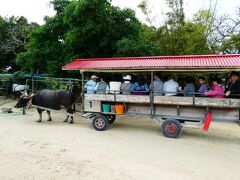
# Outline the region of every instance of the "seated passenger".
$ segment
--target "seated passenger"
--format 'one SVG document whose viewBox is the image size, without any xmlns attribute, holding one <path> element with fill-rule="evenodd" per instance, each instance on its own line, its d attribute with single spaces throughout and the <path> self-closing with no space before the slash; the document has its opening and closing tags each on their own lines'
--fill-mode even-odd
<svg viewBox="0 0 240 180">
<path fill-rule="evenodd" d="M 153 87 L 153 93 L 155 96 L 159 96 L 163 95 L 164 90 L 163 83 L 160 78 L 160 74 L 156 73 L 154 76 Z M 152 89 L 152 83 L 150 86 L 150 89 Z"/>
<path fill-rule="evenodd" d="M 131 88 L 132 93 L 136 95 L 144 95 L 149 93 L 149 88 L 146 82 L 145 83 L 145 79 L 143 75 L 138 75 L 137 78 L 137 82 L 135 82 Z"/>
<path fill-rule="evenodd" d="M 191 77 L 186 77 L 186 84 L 183 90 L 183 95 L 186 96 L 193 96 L 195 92 L 195 87 L 193 82 L 193 78 Z"/>
<path fill-rule="evenodd" d="M 84 87 L 87 91 L 88 94 L 94 94 L 96 85 L 97 85 L 97 81 L 98 77 L 96 75 L 92 75 L 91 78 L 91 80 L 90 80 L 86 83 Z"/>
<path fill-rule="evenodd" d="M 185 83 L 184 78 L 180 77 L 177 79 L 177 81 L 179 85 L 179 90 L 181 93 L 186 85 L 186 81 Z"/>
<path fill-rule="evenodd" d="M 225 93 L 226 98 L 227 97 L 234 98 L 240 98 L 240 88 L 239 73 L 235 71 L 233 71 L 230 76 L 230 81 L 227 86 Z"/>
<path fill-rule="evenodd" d="M 213 98 L 224 98 L 224 89 L 220 84 L 220 79 L 218 78 L 213 78 L 211 82 L 212 84 L 212 90 L 211 90 L 207 92 L 205 92 L 205 95 Z"/>
<path fill-rule="evenodd" d="M 204 96 L 204 95 L 208 90 L 208 88 L 206 84 L 205 85 L 206 81 L 205 77 L 202 76 L 198 78 L 199 86 L 197 92 L 199 97 L 200 96 Z"/>
<path fill-rule="evenodd" d="M 122 94 L 126 95 L 130 95 L 131 93 L 131 88 L 133 85 L 131 82 L 131 76 L 129 75 L 127 75 L 123 77 L 123 82 L 120 87 L 120 89 L 122 93 Z"/>
<path fill-rule="evenodd" d="M 99 94 L 104 94 L 108 93 L 109 89 L 109 87 L 107 83 L 106 83 L 102 77 L 101 77 L 99 82 L 97 84 L 95 88 L 96 93 Z"/>
<path fill-rule="evenodd" d="M 173 80 L 171 76 L 168 77 L 168 82 L 167 80 L 164 84 L 164 90 L 165 96 L 176 96 L 179 90 L 179 84 L 175 81 Z"/>
</svg>

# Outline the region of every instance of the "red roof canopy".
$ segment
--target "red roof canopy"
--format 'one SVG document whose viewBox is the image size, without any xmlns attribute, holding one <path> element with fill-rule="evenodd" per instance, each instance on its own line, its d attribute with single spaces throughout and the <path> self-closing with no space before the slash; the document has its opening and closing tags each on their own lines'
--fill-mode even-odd
<svg viewBox="0 0 240 180">
<path fill-rule="evenodd" d="M 63 67 L 63 70 L 72 70 L 95 71 L 110 71 L 133 70 L 185 70 L 206 71 L 238 69 L 240 70 L 240 54 L 234 54 L 232 55 L 199 55 L 177 56 L 165 56 L 143 57 L 136 57 L 114 58 L 97 58 L 81 59 L 77 59 L 71 63 L 68 64 Z"/>
</svg>

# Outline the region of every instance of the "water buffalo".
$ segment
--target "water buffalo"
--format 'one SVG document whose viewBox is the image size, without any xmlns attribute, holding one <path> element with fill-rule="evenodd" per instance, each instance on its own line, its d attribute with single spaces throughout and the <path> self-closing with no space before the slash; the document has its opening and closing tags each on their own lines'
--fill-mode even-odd
<svg viewBox="0 0 240 180">
<path fill-rule="evenodd" d="M 74 103 L 75 103 L 77 99 L 74 93 L 70 91 L 66 90 L 49 90 L 45 89 L 47 90 L 42 90 L 38 91 L 35 95 L 27 96 L 25 95 L 21 97 L 15 106 L 16 108 L 27 107 L 31 105 L 31 104 L 48 108 L 56 110 L 60 110 L 61 106 L 65 107 L 67 112 L 73 114 L 74 110 L 75 112 Z M 39 120 L 36 122 L 41 122 L 42 120 L 42 113 L 44 110 L 37 108 L 37 109 L 39 116 Z M 52 121 L 51 114 L 50 116 L 50 111 L 47 111 L 48 117 L 49 115 L 48 121 Z M 68 122 L 69 117 L 67 114 L 66 120 L 65 118 L 64 122 Z M 71 119 L 69 123 L 73 123 L 73 117 L 71 117 Z"/>
</svg>

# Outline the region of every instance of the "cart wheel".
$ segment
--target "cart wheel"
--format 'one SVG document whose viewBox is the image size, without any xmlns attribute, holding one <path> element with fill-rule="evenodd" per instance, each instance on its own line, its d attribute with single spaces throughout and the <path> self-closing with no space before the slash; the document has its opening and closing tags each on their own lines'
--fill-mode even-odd
<svg viewBox="0 0 240 180">
<path fill-rule="evenodd" d="M 114 123 L 116 119 L 116 115 L 109 115 L 108 118 L 108 122 L 109 124 L 113 124 Z"/>
<path fill-rule="evenodd" d="M 104 116 L 100 115 L 98 115 L 94 117 L 92 123 L 93 127 L 98 131 L 103 131 L 107 129 L 109 124 L 109 123 L 108 119 Z"/>
<path fill-rule="evenodd" d="M 164 121 L 161 125 L 161 130 L 164 136 L 170 138 L 178 138 L 180 135 L 182 131 L 182 126 L 180 122 L 176 120 L 168 119 Z"/>
</svg>

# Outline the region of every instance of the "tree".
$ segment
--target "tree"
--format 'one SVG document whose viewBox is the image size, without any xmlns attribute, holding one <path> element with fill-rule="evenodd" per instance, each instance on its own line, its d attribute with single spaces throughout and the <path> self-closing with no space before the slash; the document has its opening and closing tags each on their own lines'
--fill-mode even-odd
<svg viewBox="0 0 240 180">
<path fill-rule="evenodd" d="M 158 43 L 161 50 L 161 55 L 176 55 L 199 54 L 208 54 L 212 53 L 211 49 L 209 48 L 207 31 L 208 27 L 205 21 L 205 14 L 196 15 L 192 21 L 186 21 L 184 12 L 183 7 L 183 0 L 167 0 L 168 5 L 170 10 L 167 14 L 168 18 L 165 25 L 159 28 L 157 32 L 158 39 Z"/>
<path fill-rule="evenodd" d="M 21 66 L 23 71 L 34 73 L 47 73 L 53 75 L 60 74 L 61 70 L 60 66 L 64 65 L 64 61 L 65 35 L 68 29 L 68 25 L 64 24 L 63 20 L 64 16 L 64 10 L 69 3 L 70 5 L 70 1 L 60 0 L 56 0 L 51 2 L 57 14 L 53 17 L 45 17 L 45 24 L 42 26 L 37 28 L 31 33 L 29 42 L 27 46 L 27 51 L 22 53 L 18 54 L 17 60 L 17 64 Z"/>
<path fill-rule="evenodd" d="M 135 37 L 139 34 L 140 24 L 135 15 L 134 11 L 127 9 L 120 9 L 117 7 L 112 6 L 110 2 L 106 0 L 82 0 L 71 4 L 66 10 L 65 19 L 65 23 L 69 24 L 70 28 L 66 35 L 66 42 L 68 45 L 68 49 L 71 54 L 80 57 L 110 57 L 114 55 L 116 50 L 118 41 L 129 36 Z"/>
<path fill-rule="evenodd" d="M 25 48 L 28 41 L 28 37 L 30 33 L 34 28 L 38 26 L 36 23 L 28 23 L 27 19 L 24 17 L 17 17 L 11 16 L 13 17 L 2 19 L 4 18 L 0 18 L 0 52 L 2 61 L 1 65 L 4 66 L 8 65 L 12 65 L 15 71 L 17 67 L 15 65 L 15 59 L 18 53 L 26 50 Z"/>
<path fill-rule="evenodd" d="M 140 29 L 140 32 L 138 36 L 136 37 L 134 37 L 124 38 L 117 43 L 117 51 L 115 54 L 115 56 L 121 57 L 140 56 L 152 56 L 161 55 L 162 53 L 160 48 L 158 44 L 157 29 L 153 27 L 150 27 L 146 25 L 142 25 Z"/>
</svg>

